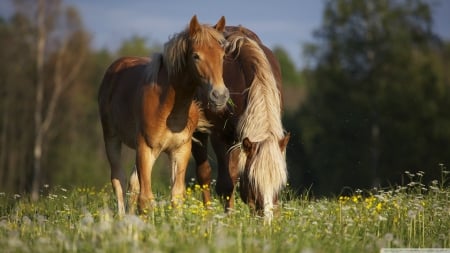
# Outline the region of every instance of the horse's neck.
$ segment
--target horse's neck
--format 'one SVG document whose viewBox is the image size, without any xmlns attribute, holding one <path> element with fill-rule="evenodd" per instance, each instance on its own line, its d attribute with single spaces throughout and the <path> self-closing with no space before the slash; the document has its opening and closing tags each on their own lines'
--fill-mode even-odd
<svg viewBox="0 0 450 253">
<path fill-rule="evenodd" d="M 178 75 L 177 77 L 169 79 L 169 90 L 167 99 L 171 101 L 169 101 L 170 112 L 168 116 L 167 121 L 169 127 L 176 131 L 180 131 L 185 128 L 188 122 L 190 115 L 190 108 L 194 97 L 195 89 L 190 78 L 184 75 Z"/>
</svg>

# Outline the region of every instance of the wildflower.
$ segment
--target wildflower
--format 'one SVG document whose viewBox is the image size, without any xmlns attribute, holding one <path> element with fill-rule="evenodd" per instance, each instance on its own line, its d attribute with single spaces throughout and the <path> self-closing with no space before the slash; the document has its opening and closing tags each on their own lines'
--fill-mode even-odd
<svg viewBox="0 0 450 253">
<path fill-rule="evenodd" d="M 339 198 L 339 202 L 344 203 L 346 203 L 350 198 L 347 196 L 340 196 Z"/>
<path fill-rule="evenodd" d="M 366 206 L 366 209 L 370 209 L 373 205 L 373 201 L 374 203 L 375 198 L 376 197 L 372 196 L 365 199 Z"/>
<path fill-rule="evenodd" d="M 387 221 L 387 218 L 381 215 L 379 215 L 378 218 L 379 221 Z"/>
<path fill-rule="evenodd" d="M 380 212 L 382 208 L 382 204 L 380 201 L 376 206 L 376 211 Z"/>
</svg>

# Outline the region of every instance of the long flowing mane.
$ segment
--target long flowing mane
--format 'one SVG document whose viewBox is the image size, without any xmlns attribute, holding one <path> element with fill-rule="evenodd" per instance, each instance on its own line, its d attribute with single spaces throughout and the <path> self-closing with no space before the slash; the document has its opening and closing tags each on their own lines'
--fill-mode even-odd
<svg viewBox="0 0 450 253">
<path fill-rule="evenodd" d="M 278 141 L 284 137 L 284 131 L 281 120 L 281 94 L 277 87 L 276 81 L 272 71 L 270 63 L 258 43 L 246 37 L 237 36 L 227 38 L 230 44 L 229 50 L 238 52 L 238 59 L 241 64 L 250 64 L 251 68 L 254 72 L 254 76 L 251 84 L 248 90 L 247 106 L 238 123 L 237 132 L 241 143 L 245 137 L 256 144 L 256 155 L 251 162 L 249 170 L 250 181 L 255 189 L 259 191 L 264 197 L 265 212 L 271 212 L 273 199 L 276 195 L 286 183 L 287 179 L 287 172 L 285 156 L 284 152 L 281 152 Z M 241 152 L 239 163 L 240 172 L 245 169 L 246 157 L 245 152 Z"/>
<path fill-rule="evenodd" d="M 194 36 L 189 36 L 189 29 L 187 28 L 183 31 L 179 33 L 172 35 L 170 39 L 164 44 L 164 48 L 163 55 L 164 63 L 167 69 L 170 77 L 171 76 L 175 75 L 181 71 L 186 65 L 187 56 L 189 48 L 190 48 L 189 43 L 193 43 L 203 45 L 207 45 L 212 43 L 215 41 L 223 41 L 225 44 L 225 40 L 222 33 L 219 32 L 215 29 L 209 25 L 202 25 L 199 29 Z"/>
</svg>

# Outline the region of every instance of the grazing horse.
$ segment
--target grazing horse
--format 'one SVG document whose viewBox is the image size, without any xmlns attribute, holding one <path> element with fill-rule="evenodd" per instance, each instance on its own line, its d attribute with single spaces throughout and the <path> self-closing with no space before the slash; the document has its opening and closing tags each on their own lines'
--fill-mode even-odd
<svg viewBox="0 0 450 253">
<path fill-rule="evenodd" d="M 274 214 L 272 210 L 277 203 L 277 197 L 287 180 L 287 172 L 285 154 L 285 150 L 290 135 L 284 131 L 281 120 L 282 107 L 281 82 L 281 73 L 279 64 L 271 50 L 264 46 L 258 36 L 251 31 L 243 27 L 226 27 L 224 33 L 229 44 L 224 62 L 224 81 L 230 92 L 231 99 L 225 112 L 217 112 L 211 109 L 206 97 L 200 94 L 199 99 L 203 104 L 206 117 L 212 124 L 210 139 L 217 158 L 218 168 L 216 191 L 223 200 L 225 211 L 233 208 L 234 202 L 233 197 L 234 189 L 239 177 L 240 181 L 240 194 L 243 201 L 248 204 L 253 212 L 259 215 L 263 215 L 270 220 Z M 206 206 L 211 199 L 209 187 L 211 180 L 211 170 L 207 154 L 208 134 L 197 132 L 193 135 L 200 143 L 193 143 L 192 151 L 197 165 L 197 177 L 199 184 L 203 186 L 203 199 Z"/>
<path fill-rule="evenodd" d="M 173 205 L 182 200 L 185 189 L 185 172 L 191 152 L 192 135 L 201 122 L 202 112 L 193 97 L 198 91 L 205 96 L 213 111 L 217 112 L 224 109 L 229 98 L 229 92 L 224 84 L 222 67 L 226 41 L 223 35 L 225 24 L 225 17 L 221 18 L 214 27 L 200 24 L 194 15 L 186 29 L 175 35 L 166 43 L 162 54 L 154 54 L 151 58 L 125 57 L 117 60 L 106 70 L 99 92 L 98 100 L 107 156 L 111 169 L 111 181 L 117 200 L 119 216 L 125 213 L 124 196 L 125 177 L 120 162 L 121 147 L 122 143 L 136 150 L 136 166 L 130 178 L 130 189 L 137 195 L 139 211 L 144 211 L 150 207 L 154 198 L 151 188 L 151 174 L 154 163 L 161 152 L 166 152 L 171 162 L 172 178 L 171 198 Z M 134 195 L 131 204 L 137 199 Z"/>
</svg>

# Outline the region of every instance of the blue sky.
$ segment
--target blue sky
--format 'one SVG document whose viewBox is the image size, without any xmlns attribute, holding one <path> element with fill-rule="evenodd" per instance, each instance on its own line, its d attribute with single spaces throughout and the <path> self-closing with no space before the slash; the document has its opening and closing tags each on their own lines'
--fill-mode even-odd
<svg viewBox="0 0 450 253">
<path fill-rule="evenodd" d="M 301 53 L 303 43 L 313 41 L 312 32 L 319 27 L 322 18 L 323 0 L 261 0 L 257 1 L 229 0 L 216 1 L 212 0 L 207 1 L 193 0 L 189 1 L 183 0 L 153 0 L 132 0 L 128 1 L 118 0 L 64 0 L 63 3 L 74 5 L 80 12 L 85 25 L 93 36 L 93 46 L 97 48 L 106 47 L 113 50 L 117 49 L 124 39 L 137 35 L 148 38 L 150 42 L 164 43 L 170 35 L 183 29 L 188 23 L 191 17 L 196 13 L 201 23 L 215 24 L 222 15 L 226 17 L 228 25 L 237 25 L 241 24 L 251 29 L 257 33 L 266 45 L 272 47 L 277 45 L 286 49 L 297 66 L 302 66 L 303 60 Z M 450 0 L 429 0 L 433 7 L 434 19 L 434 30 L 443 37 L 450 41 Z M 12 12 L 11 1 L 0 0 L 0 15 L 6 15 Z"/>
</svg>

